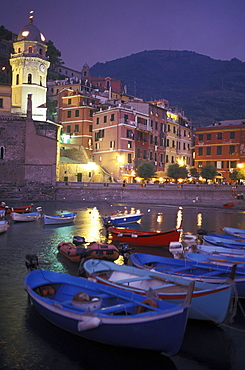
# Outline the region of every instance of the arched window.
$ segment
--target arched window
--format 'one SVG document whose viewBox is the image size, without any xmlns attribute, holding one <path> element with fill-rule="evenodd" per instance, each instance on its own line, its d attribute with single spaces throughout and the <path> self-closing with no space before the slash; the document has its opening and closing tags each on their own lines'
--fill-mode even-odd
<svg viewBox="0 0 245 370">
<path fill-rule="evenodd" d="M 16 85 L 20 84 L 19 83 L 19 74 L 16 74 Z"/>
<path fill-rule="evenodd" d="M 21 53 L 21 48 L 19 46 L 18 51 L 18 53 Z"/>
<path fill-rule="evenodd" d="M 1 146 L 0 149 L 0 159 L 4 159 L 4 153 L 5 151 L 3 146 Z"/>
<path fill-rule="evenodd" d="M 39 53 L 41 56 L 43 51 L 41 47 L 39 50 Z"/>
<path fill-rule="evenodd" d="M 28 84 L 31 84 L 32 82 L 32 74 L 28 74 Z"/>
<path fill-rule="evenodd" d="M 42 86 L 42 76 L 40 76 L 40 86 Z"/>
<path fill-rule="evenodd" d="M 28 53 L 32 53 L 33 51 L 33 50 L 32 46 L 29 46 L 28 49 Z"/>
</svg>

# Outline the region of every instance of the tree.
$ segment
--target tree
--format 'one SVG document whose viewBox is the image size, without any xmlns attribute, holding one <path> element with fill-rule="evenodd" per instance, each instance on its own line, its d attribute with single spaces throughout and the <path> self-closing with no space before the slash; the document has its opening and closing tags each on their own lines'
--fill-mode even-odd
<svg viewBox="0 0 245 370">
<path fill-rule="evenodd" d="M 230 176 L 231 180 L 237 181 L 238 179 L 238 181 L 244 179 L 245 179 L 245 171 L 242 169 L 241 169 L 237 168 L 239 169 L 234 169 L 233 172 L 230 173 Z"/>
<path fill-rule="evenodd" d="M 151 162 L 143 161 L 138 167 L 136 171 L 137 175 L 138 176 L 147 180 L 154 176 L 155 174 L 155 168 L 153 164 Z"/>
<path fill-rule="evenodd" d="M 199 175 L 198 171 L 195 167 L 191 167 L 193 168 L 190 168 L 190 173 L 192 177 L 198 177 Z"/>
<path fill-rule="evenodd" d="M 206 166 L 202 167 L 201 171 L 201 175 L 205 180 L 206 178 L 206 183 L 208 179 L 213 180 L 214 180 L 215 176 L 217 176 L 217 172 L 215 166 L 214 166 L 211 164 L 207 164 Z"/>
<path fill-rule="evenodd" d="M 64 63 L 60 57 L 61 57 L 61 52 L 55 47 L 53 42 L 51 40 L 47 41 L 47 43 L 48 48 L 47 51 L 47 56 L 49 57 L 50 65 L 50 72 L 54 72 L 57 66 L 58 67 L 60 65 L 64 64 Z"/>
<path fill-rule="evenodd" d="M 180 165 L 176 163 L 176 164 L 169 165 L 169 166 L 167 170 L 167 176 L 176 180 L 175 181 L 176 183 L 179 178 L 185 179 L 187 176 L 187 171 L 186 167 L 182 166 L 178 166 Z"/>
<path fill-rule="evenodd" d="M 12 40 L 12 32 L 7 29 L 2 25 L 0 27 L 0 40 L 4 39 L 5 40 Z"/>
</svg>

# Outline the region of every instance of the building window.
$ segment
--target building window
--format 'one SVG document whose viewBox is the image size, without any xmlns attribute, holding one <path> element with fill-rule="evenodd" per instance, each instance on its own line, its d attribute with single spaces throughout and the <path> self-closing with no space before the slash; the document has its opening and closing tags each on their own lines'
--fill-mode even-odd
<svg viewBox="0 0 245 370">
<path fill-rule="evenodd" d="M 128 148 L 132 148 L 132 141 L 128 141 Z"/>
<path fill-rule="evenodd" d="M 89 127 L 89 131 L 91 134 L 92 130 L 92 124 L 90 124 Z"/>
<path fill-rule="evenodd" d="M 32 84 L 32 74 L 28 74 L 28 84 Z"/>
<path fill-rule="evenodd" d="M 144 150 L 143 155 L 143 159 L 147 159 L 147 150 Z"/>
<path fill-rule="evenodd" d="M 229 148 L 229 154 L 234 154 L 235 152 L 235 145 L 230 145 Z"/>
<path fill-rule="evenodd" d="M 111 116 L 110 121 L 114 121 L 114 114 L 111 114 Z"/>
<path fill-rule="evenodd" d="M 167 139 L 166 142 L 166 146 L 169 147 L 169 139 Z"/>
<path fill-rule="evenodd" d="M 183 150 L 186 150 L 186 143 L 183 143 Z M 180 144 L 180 143 L 179 142 L 179 144 Z"/>
<path fill-rule="evenodd" d="M 16 77 L 16 85 L 19 85 L 19 74 L 17 74 Z"/>
<path fill-rule="evenodd" d="M 77 173 L 77 182 L 82 182 L 82 173 Z"/>
<path fill-rule="evenodd" d="M 75 126 L 74 132 L 77 132 L 75 133 L 79 132 L 79 125 L 77 123 Z"/>
<path fill-rule="evenodd" d="M 127 129 L 126 136 L 128 138 L 133 139 L 133 131 L 129 129 Z"/>
<path fill-rule="evenodd" d="M 114 149 L 115 147 L 115 141 L 110 141 L 110 149 Z"/>
<path fill-rule="evenodd" d="M 71 118 L 71 111 L 67 111 L 67 118 Z"/>
<path fill-rule="evenodd" d="M 222 139 L 222 132 L 218 132 L 220 133 L 217 133 L 217 139 L 220 140 Z"/>
<path fill-rule="evenodd" d="M 42 86 L 42 76 L 40 76 L 40 86 Z"/>
<path fill-rule="evenodd" d="M 99 124 L 99 117 L 97 117 L 96 120 L 96 124 Z"/>
<path fill-rule="evenodd" d="M 158 122 L 155 122 L 155 130 L 158 130 Z"/>
<path fill-rule="evenodd" d="M 201 168 L 202 166 L 202 161 L 199 161 L 198 164 L 198 168 Z"/>
<path fill-rule="evenodd" d="M 166 155 L 166 163 L 168 163 L 169 159 L 168 160 L 168 155 Z"/>
<path fill-rule="evenodd" d="M 104 116 L 104 118 L 103 122 L 106 123 L 107 123 L 107 116 Z"/>
<path fill-rule="evenodd" d="M 3 98 L 0 98 L 0 108 L 3 108 Z"/>
<path fill-rule="evenodd" d="M 132 154 L 130 153 L 128 153 L 128 163 L 132 163 Z"/>
<path fill-rule="evenodd" d="M 237 164 L 237 161 L 230 161 L 230 168 L 236 168 Z"/>
<path fill-rule="evenodd" d="M 201 156 L 203 155 L 203 147 L 198 147 L 198 155 Z"/>
<path fill-rule="evenodd" d="M 217 146 L 217 155 L 222 155 L 222 146 Z"/>
<path fill-rule="evenodd" d="M 211 155 L 211 147 L 206 147 L 206 155 Z"/>
<path fill-rule="evenodd" d="M 28 53 L 32 53 L 33 51 L 33 50 L 32 46 L 29 46 L 28 49 Z"/>
<path fill-rule="evenodd" d="M 172 140 L 172 148 L 175 148 L 175 142 L 176 141 Z"/>
<path fill-rule="evenodd" d="M 199 141 L 203 141 L 203 134 L 199 134 L 198 137 Z"/>
<path fill-rule="evenodd" d="M 148 159 L 152 160 L 153 158 L 153 152 L 151 150 L 150 154 L 150 158 Z"/>
<path fill-rule="evenodd" d="M 68 105 L 71 105 L 71 98 L 69 98 L 68 101 Z"/>
<path fill-rule="evenodd" d="M 124 114 L 124 121 L 127 122 L 128 120 L 128 115 L 126 114 Z"/>
<path fill-rule="evenodd" d="M 77 110 L 79 109 L 75 110 L 75 117 L 79 117 L 79 110 Z"/>
<path fill-rule="evenodd" d="M 90 117 L 93 117 L 93 110 L 90 110 Z"/>
<path fill-rule="evenodd" d="M 174 158 L 174 156 L 172 156 L 171 163 L 175 163 Z"/>
<path fill-rule="evenodd" d="M 69 124 L 67 127 L 67 133 L 71 133 L 71 126 Z"/>
<path fill-rule="evenodd" d="M 207 136 L 207 140 L 211 140 L 211 133 L 208 133 Z"/>
<path fill-rule="evenodd" d="M 4 159 L 4 157 L 5 151 L 3 146 L 1 146 L 0 149 L 0 159 Z"/>
<path fill-rule="evenodd" d="M 139 148 L 137 148 L 137 158 L 141 158 L 141 149 Z"/>
<path fill-rule="evenodd" d="M 230 132 L 230 139 L 235 139 L 235 132 Z"/>
</svg>

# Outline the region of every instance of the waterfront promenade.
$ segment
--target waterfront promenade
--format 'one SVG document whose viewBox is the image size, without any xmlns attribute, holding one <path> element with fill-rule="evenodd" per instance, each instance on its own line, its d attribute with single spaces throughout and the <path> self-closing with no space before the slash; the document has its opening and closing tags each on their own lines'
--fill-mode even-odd
<svg viewBox="0 0 245 370">
<path fill-rule="evenodd" d="M 233 185 L 203 184 L 185 184 L 181 185 L 175 184 L 143 184 L 135 183 L 131 184 L 113 183 L 72 182 L 57 182 L 55 186 L 44 184 L 32 183 L 24 185 L 5 184 L 5 183 L 0 184 L 0 202 L 4 201 L 8 203 L 20 202 L 53 201 L 95 202 L 128 203 L 133 205 L 137 203 L 146 204 L 173 205 L 183 206 L 222 207 L 224 203 L 234 202 L 234 209 L 245 209 L 245 200 L 241 198 L 245 197 L 245 186 L 241 185 L 231 186 Z"/>
<path fill-rule="evenodd" d="M 245 186 L 241 185 L 231 186 L 232 185 L 200 184 L 185 184 L 181 185 L 175 184 L 132 184 L 110 183 L 66 183 L 58 182 L 56 189 L 56 200 L 87 201 L 101 201 L 131 203 L 133 205 L 134 203 L 176 205 L 202 206 L 207 207 L 223 207 L 224 203 L 234 202 L 234 208 L 245 209 L 245 200 L 243 200 L 243 190 L 245 193 Z"/>
</svg>

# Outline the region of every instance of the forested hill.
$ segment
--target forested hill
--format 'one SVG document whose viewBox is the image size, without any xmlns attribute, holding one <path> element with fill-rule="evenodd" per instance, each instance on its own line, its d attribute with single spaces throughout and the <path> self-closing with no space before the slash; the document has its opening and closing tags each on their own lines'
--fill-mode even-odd
<svg viewBox="0 0 245 370">
<path fill-rule="evenodd" d="M 155 100 L 163 98 L 169 100 L 171 106 L 177 107 L 184 110 L 186 116 L 191 119 L 196 126 L 205 126 L 217 120 L 224 120 L 245 118 L 245 63 L 235 58 L 229 61 L 216 60 L 207 56 L 188 51 L 179 51 L 153 50 L 151 51 L 145 51 L 104 63 L 96 63 L 90 70 L 92 76 L 109 76 L 121 80 L 127 87 L 128 93 L 146 100 Z"/>
</svg>

